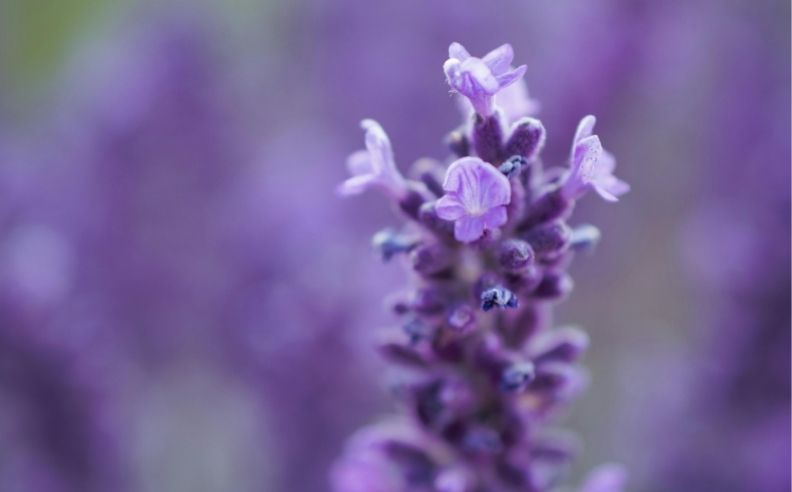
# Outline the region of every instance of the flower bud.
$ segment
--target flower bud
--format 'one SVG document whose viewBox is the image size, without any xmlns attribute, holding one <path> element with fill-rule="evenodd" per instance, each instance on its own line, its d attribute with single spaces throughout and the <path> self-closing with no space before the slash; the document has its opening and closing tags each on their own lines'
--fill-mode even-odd
<svg viewBox="0 0 792 492">
<path fill-rule="evenodd" d="M 531 296 L 538 299 L 553 300 L 562 298 L 569 294 L 574 285 L 573 281 L 569 275 L 555 272 L 546 273 L 542 280 L 533 292 Z"/>
<path fill-rule="evenodd" d="M 372 247 L 379 252 L 384 261 L 388 261 L 394 256 L 401 253 L 405 253 L 411 251 L 420 241 L 417 237 L 405 235 L 389 228 L 377 232 L 372 238 Z"/>
<path fill-rule="evenodd" d="M 562 251 L 569 245 L 571 237 L 571 229 L 563 222 L 559 221 L 533 228 L 522 236 L 525 240 L 529 242 L 534 251 L 538 255 L 542 255 L 558 253 Z"/>
<path fill-rule="evenodd" d="M 539 334 L 532 342 L 529 352 L 533 361 L 537 364 L 550 361 L 572 362 L 578 359 L 583 352 L 588 348 L 589 342 L 589 337 L 585 332 L 578 328 L 569 326 L 547 331 Z"/>
<path fill-rule="evenodd" d="M 445 141 L 451 151 L 458 157 L 466 157 L 470 155 L 470 143 L 463 131 L 455 130 L 447 135 Z"/>
<path fill-rule="evenodd" d="M 510 179 L 519 175 L 523 169 L 527 166 L 527 162 L 525 158 L 519 155 L 513 155 L 513 156 L 505 160 L 498 168 L 500 172 Z"/>
<path fill-rule="evenodd" d="M 525 216 L 517 229 L 524 231 L 529 229 L 534 226 L 555 220 L 564 216 L 570 212 L 573 205 L 573 202 L 566 198 L 558 187 L 541 195 L 527 208 Z"/>
<path fill-rule="evenodd" d="M 429 276 L 437 274 L 447 269 L 452 265 L 454 258 L 450 251 L 444 246 L 438 243 L 431 243 L 418 246 L 411 251 L 409 255 L 410 261 L 414 270 L 419 273 Z"/>
<path fill-rule="evenodd" d="M 522 362 L 511 365 L 505 368 L 501 374 L 500 385 L 501 390 L 508 392 L 517 392 L 522 390 L 535 378 L 535 369 L 533 363 L 529 362 Z"/>
<path fill-rule="evenodd" d="M 486 290 L 481 294 L 481 309 L 484 311 L 488 311 L 496 307 L 501 308 L 516 308 L 518 305 L 518 299 L 511 291 L 501 286 L 497 286 Z"/>
<path fill-rule="evenodd" d="M 570 247 L 576 251 L 590 252 L 596 247 L 600 240 L 601 236 L 601 232 L 596 226 L 585 224 L 572 229 L 571 240 Z"/>
<path fill-rule="evenodd" d="M 500 162 L 502 153 L 503 137 L 503 132 L 500 120 L 496 113 L 485 118 L 475 114 L 472 134 L 473 148 L 478 156 L 484 161 L 494 165 Z"/>
<path fill-rule="evenodd" d="M 505 155 L 519 155 L 529 160 L 536 156 L 544 145 L 546 133 L 544 126 L 538 119 L 526 117 L 513 124 L 511 134 L 505 146 Z"/>
<path fill-rule="evenodd" d="M 501 243 L 498 252 L 498 262 L 503 269 L 509 272 L 516 272 L 524 269 L 532 264 L 534 259 L 534 251 L 531 245 L 525 241 L 517 239 L 511 239 Z"/>
</svg>

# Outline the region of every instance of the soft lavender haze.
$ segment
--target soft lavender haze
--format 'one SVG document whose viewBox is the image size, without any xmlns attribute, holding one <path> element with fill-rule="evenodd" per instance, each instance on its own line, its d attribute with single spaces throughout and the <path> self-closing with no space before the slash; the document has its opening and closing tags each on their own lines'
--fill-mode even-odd
<svg viewBox="0 0 792 492">
<path fill-rule="evenodd" d="M 374 117 L 386 129 L 402 173 L 419 157 L 445 158 L 443 137 L 469 108 L 450 95 L 443 64 L 454 40 L 475 56 L 509 41 L 525 70 L 528 94 L 501 92 L 516 110 L 540 119 L 549 136 L 541 158 L 551 164 L 565 163 L 581 116 L 597 114 L 596 133 L 618 162 L 615 175 L 633 188 L 614 205 L 589 195 L 575 213 L 575 224 L 594 223 L 603 231 L 599 247 L 571 266 L 576 292 L 558 313 L 558 324 L 583 323 L 592 338 L 586 361 L 593 390 L 578 399 L 564 422 L 585 442 L 566 483 L 579 484 L 594 465 L 611 460 L 626 465 L 629 491 L 789 491 L 790 353 L 790 7 L 786 1 L 508 0 L 498 3 L 406 0 L 376 4 L 367 1 L 107 2 L 75 0 L 47 4 L 13 0 L 0 4 L 0 490 L 14 492 L 129 491 L 328 491 L 331 468 L 355 430 L 397 409 L 388 393 L 388 372 L 372 348 L 396 323 L 381 300 L 406 282 L 397 260 L 385 265 L 369 245 L 376 230 L 398 224 L 386 202 L 372 193 L 342 201 L 336 194 L 349 152 L 363 148 L 359 120 Z M 620 477 L 606 473 L 592 480 L 606 482 Z"/>
</svg>

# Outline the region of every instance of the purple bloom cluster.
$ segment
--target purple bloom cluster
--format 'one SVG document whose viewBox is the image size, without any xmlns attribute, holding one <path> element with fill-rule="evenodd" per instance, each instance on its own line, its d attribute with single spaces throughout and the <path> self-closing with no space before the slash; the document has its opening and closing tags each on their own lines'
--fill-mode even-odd
<svg viewBox="0 0 792 492">
<path fill-rule="evenodd" d="M 465 124 L 447 138 L 454 155 L 446 166 L 428 159 L 417 160 L 407 179 L 399 173 L 391 144 L 383 129 L 371 120 L 364 120 L 366 150 L 353 154 L 348 161 L 352 176 L 338 188 L 342 195 L 353 195 L 370 188 L 383 189 L 409 221 L 401 231 L 387 230 L 377 234 L 373 242 L 386 260 L 401 254 L 416 273 L 416 287 L 391 301 L 403 329 L 380 343 L 381 353 L 400 370 L 393 392 L 404 403 L 404 414 L 365 428 L 351 439 L 344 454 L 332 471 L 332 482 L 337 492 L 414 492 L 556 491 L 577 445 L 575 437 L 551 427 L 552 418 L 587 385 L 586 372 L 578 363 L 589 342 L 586 333 L 576 327 L 550 328 L 550 307 L 569 293 L 573 283 L 567 271 L 574 252 L 591 248 L 600 234 L 591 224 L 572 228 L 567 222 L 575 203 L 590 190 L 613 202 L 630 187 L 613 175 L 615 161 L 593 133 L 594 116 L 583 118 L 574 138 L 569 166 L 545 168 L 539 157 L 546 136 L 543 124 L 529 115 L 535 108 L 521 79 L 526 67 L 512 68 L 513 50 L 506 44 L 479 59 L 470 55 L 459 43 L 452 43 L 444 69 L 450 88 L 466 98 L 471 109 Z M 606 465 L 594 471 L 578 489 L 582 492 L 619 492 L 626 477 L 620 465 Z M 508 97 L 498 97 L 503 89 L 515 88 Z"/>
</svg>

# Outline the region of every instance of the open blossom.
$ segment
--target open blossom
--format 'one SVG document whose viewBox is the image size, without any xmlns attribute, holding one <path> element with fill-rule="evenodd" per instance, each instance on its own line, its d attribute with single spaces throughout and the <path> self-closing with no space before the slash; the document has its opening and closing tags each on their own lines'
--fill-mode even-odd
<svg viewBox="0 0 792 492">
<path fill-rule="evenodd" d="M 571 155 L 571 168 L 563 187 L 564 194 L 569 198 L 576 198 L 581 196 L 589 189 L 593 189 L 604 199 L 610 201 L 618 201 L 618 197 L 630 191 L 630 185 L 616 177 L 613 173 L 615 169 L 615 158 L 608 152 L 604 150 L 598 136 L 593 134 L 593 129 L 597 119 L 590 114 L 580 121 L 575 135 Z"/>
<path fill-rule="evenodd" d="M 352 195 L 359 194 L 373 187 L 379 188 L 394 198 L 401 198 L 407 191 L 406 183 L 396 166 L 390 141 L 382 127 L 375 121 L 371 119 L 365 119 L 361 122 L 361 126 L 365 131 L 365 150 L 360 150 L 350 155 L 347 161 L 347 168 L 352 176 L 342 183 L 337 190 L 341 195 Z"/>
<path fill-rule="evenodd" d="M 506 206 L 511 200 L 511 189 L 508 179 L 494 167 L 475 157 L 458 159 L 448 169 L 443 186 L 446 194 L 438 200 L 435 209 L 440 218 L 455 222 L 454 235 L 457 240 L 468 243 L 479 239 L 485 231 L 495 229 L 503 225 L 507 219 Z"/>
<path fill-rule="evenodd" d="M 505 44 L 490 52 L 482 58 L 472 57 L 460 43 L 452 43 L 449 47 L 449 59 L 445 62 L 443 67 L 448 83 L 452 89 L 466 97 L 470 102 L 476 112 L 483 117 L 491 116 L 494 108 L 493 99 L 498 92 L 516 82 L 523 76 L 526 70 L 525 64 L 516 68 L 512 68 L 513 52 L 511 45 Z"/>
</svg>

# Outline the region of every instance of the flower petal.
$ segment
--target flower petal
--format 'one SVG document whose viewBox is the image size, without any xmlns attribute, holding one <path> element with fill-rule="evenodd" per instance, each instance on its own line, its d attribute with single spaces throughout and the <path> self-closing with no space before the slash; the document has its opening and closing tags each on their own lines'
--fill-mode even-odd
<svg viewBox="0 0 792 492">
<path fill-rule="evenodd" d="M 464 61 L 472 56 L 469 53 L 464 47 L 464 46 L 457 42 L 454 42 L 450 44 L 448 52 L 449 54 L 449 58 L 456 59 L 460 61 Z"/>
<path fill-rule="evenodd" d="M 527 69 L 527 65 L 522 65 L 517 68 L 496 76 L 497 81 L 500 88 L 506 87 L 512 84 L 522 78 L 525 73 Z"/>
<path fill-rule="evenodd" d="M 484 229 L 484 220 L 480 217 L 473 217 L 465 216 L 456 221 L 455 224 L 454 234 L 456 239 L 461 242 L 468 243 L 472 242 L 478 239 L 482 236 Z"/>
<path fill-rule="evenodd" d="M 435 204 L 435 211 L 438 217 L 445 220 L 456 220 L 467 214 L 464 205 L 459 200 L 455 194 L 448 194 L 440 198 Z"/>
<path fill-rule="evenodd" d="M 507 43 L 496 48 L 483 57 L 482 60 L 490 69 L 496 75 L 508 70 L 512 62 L 514 55 L 513 50 L 511 45 Z"/>
<path fill-rule="evenodd" d="M 481 216 L 486 229 L 495 229 L 500 227 L 507 222 L 507 212 L 505 206 L 499 206 L 494 208 L 493 208 Z"/>
<path fill-rule="evenodd" d="M 354 176 L 346 180 L 339 185 L 336 190 L 339 195 L 348 196 L 360 194 L 372 186 L 377 181 L 375 177 L 369 174 L 364 175 Z"/>
<path fill-rule="evenodd" d="M 581 139 L 575 146 L 573 160 L 573 170 L 584 182 L 588 182 L 596 176 L 598 172 L 597 166 L 603 150 L 599 137 L 594 135 Z"/>
<path fill-rule="evenodd" d="M 360 126 L 366 131 L 365 138 L 366 149 L 370 152 L 372 168 L 375 173 L 395 167 L 392 150 L 389 138 L 379 123 L 371 119 L 363 119 Z"/>
<path fill-rule="evenodd" d="M 353 176 L 368 174 L 372 174 L 372 166 L 368 150 L 359 150 L 350 155 L 347 160 L 347 171 Z"/>
<path fill-rule="evenodd" d="M 511 193 L 511 186 L 508 179 L 499 171 L 493 166 L 485 164 L 477 168 L 477 172 L 479 184 L 479 209 L 486 210 L 498 206 L 504 205 L 510 203 Z"/>
<path fill-rule="evenodd" d="M 588 115 L 581 119 L 581 120 L 577 126 L 573 141 L 573 147 L 581 140 L 592 135 L 594 127 L 596 123 L 596 117 L 592 115 Z"/>
</svg>

